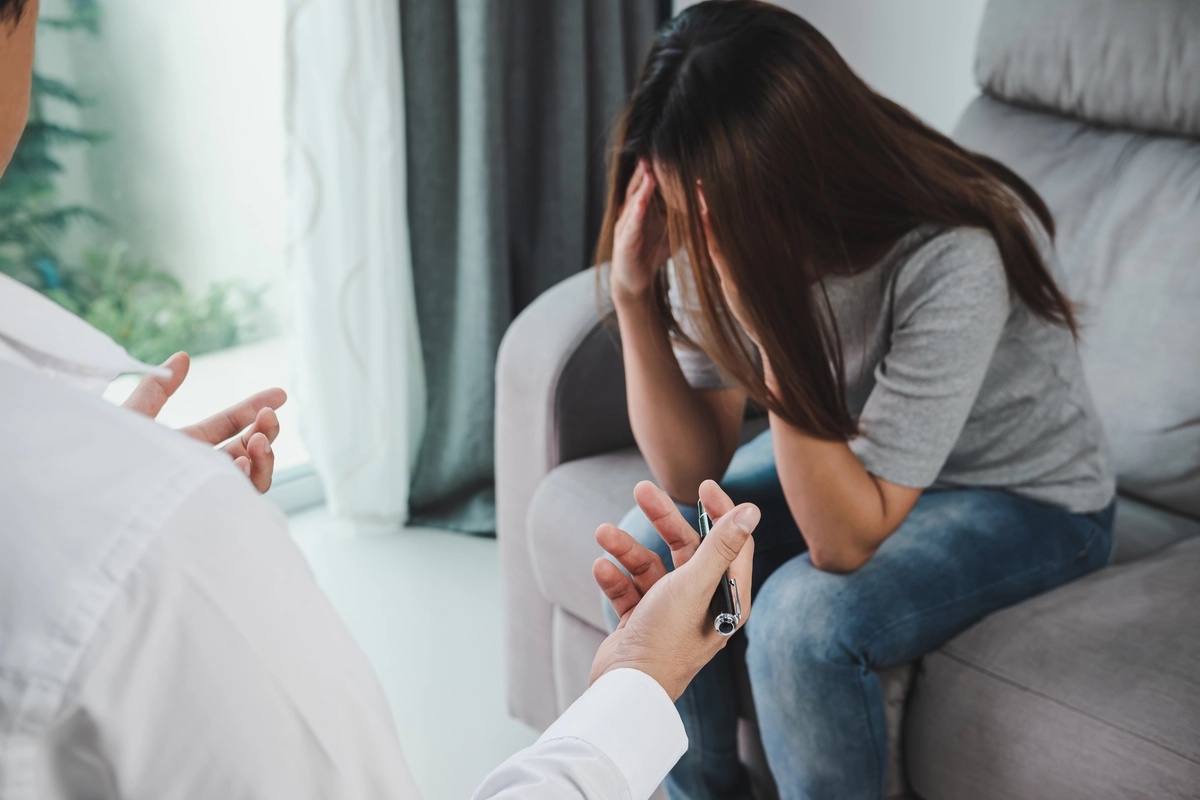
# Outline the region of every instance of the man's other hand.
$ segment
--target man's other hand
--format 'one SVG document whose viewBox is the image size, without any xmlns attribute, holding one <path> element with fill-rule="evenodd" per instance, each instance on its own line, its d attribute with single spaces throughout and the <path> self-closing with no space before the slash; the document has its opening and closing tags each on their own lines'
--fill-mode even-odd
<svg viewBox="0 0 1200 800">
<path fill-rule="evenodd" d="M 275 411 L 287 401 L 286 393 L 281 388 L 271 388 L 259 392 L 235 405 L 200 422 L 180 429 L 187 436 L 215 447 L 223 444 L 221 450 L 231 457 L 238 468 L 245 473 L 257 490 L 264 493 L 269 489 L 273 477 L 274 455 L 270 446 L 279 433 L 279 422 Z M 122 406 L 154 419 L 183 382 L 190 367 L 190 357 L 181 351 L 167 359 L 162 366 L 171 372 L 171 377 L 145 376 Z"/>
<path fill-rule="evenodd" d="M 593 567 L 593 576 L 620 617 L 620 625 L 599 647 L 590 675 L 593 682 L 606 672 L 621 668 L 635 668 L 653 677 L 675 701 L 702 667 L 729 641 L 715 631 L 710 605 L 725 572 L 737 582 L 743 625 L 750 614 L 753 549 L 751 534 L 761 518 L 758 508 L 751 504 L 735 505 L 713 480 L 700 486 L 700 497 L 715 522 L 711 532 L 703 543 L 668 496 L 647 480 L 635 486 L 634 498 L 672 551 L 675 570 L 668 573 L 660 558 L 610 523 L 599 526 L 595 540 L 625 568 L 624 572 L 608 559 L 598 558 Z"/>
</svg>

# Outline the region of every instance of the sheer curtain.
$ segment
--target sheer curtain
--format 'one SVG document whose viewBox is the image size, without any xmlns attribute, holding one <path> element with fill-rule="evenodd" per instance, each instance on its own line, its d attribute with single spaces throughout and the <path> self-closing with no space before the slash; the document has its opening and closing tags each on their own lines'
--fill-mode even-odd
<svg viewBox="0 0 1200 800">
<path fill-rule="evenodd" d="M 301 405 L 301 428 L 323 482 L 330 509 L 340 516 L 392 526 L 407 521 L 411 472 L 424 425 L 425 389 L 413 291 L 406 193 L 406 155 L 399 17 L 395 0 L 286 0 L 286 106 L 288 213 L 287 267 L 295 302 L 296 383 Z"/>
</svg>

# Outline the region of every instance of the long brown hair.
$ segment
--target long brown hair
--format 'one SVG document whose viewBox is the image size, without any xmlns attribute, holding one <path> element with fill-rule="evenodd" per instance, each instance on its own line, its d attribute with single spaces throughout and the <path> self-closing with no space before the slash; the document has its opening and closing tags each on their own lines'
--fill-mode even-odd
<svg viewBox="0 0 1200 800">
<path fill-rule="evenodd" d="M 595 263 L 611 261 L 614 229 L 637 160 L 645 158 L 681 188 L 686 207 L 667 211 L 671 252 L 687 252 L 675 265 L 692 273 L 679 285 L 695 292 L 701 348 L 758 403 L 799 428 L 824 439 L 848 439 L 857 431 L 845 404 L 845 376 L 840 340 L 822 278 L 865 269 L 864 255 L 882 251 L 922 223 L 984 228 L 996 242 L 1011 291 L 1037 316 L 1076 331 L 1073 309 L 1053 280 L 1023 216 L 1030 210 L 1053 237 L 1053 218 L 1039 195 L 1012 171 L 992 159 L 965 150 L 865 84 L 812 25 L 788 11 L 754 0 L 715 0 L 686 8 L 657 34 L 631 98 L 614 130 L 607 208 Z M 751 346 L 739 334 L 708 253 L 696 186 L 702 185 L 712 231 L 747 318 L 776 374 L 778 394 L 768 391 Z M 667 275 L 657 276 L 658 307 L 674 336 L 686 339 L 667 301 Z"/>
</svg>

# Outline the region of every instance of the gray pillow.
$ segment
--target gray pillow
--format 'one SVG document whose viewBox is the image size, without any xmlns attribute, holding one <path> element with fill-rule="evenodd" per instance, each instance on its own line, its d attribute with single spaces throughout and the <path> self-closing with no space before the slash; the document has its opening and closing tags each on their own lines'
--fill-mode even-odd
<svg viewBox="0 0 1200 800">
<path fill-rule="evenodd" d="M 1195 0 L 992 0 L 986 8 L 977 45 L 976 80 L 988 93 L 1011 102 L 1042 108 L 1102 124 L 1158 132 L 1200 136 L 1200 3 Z"/>
</svg>

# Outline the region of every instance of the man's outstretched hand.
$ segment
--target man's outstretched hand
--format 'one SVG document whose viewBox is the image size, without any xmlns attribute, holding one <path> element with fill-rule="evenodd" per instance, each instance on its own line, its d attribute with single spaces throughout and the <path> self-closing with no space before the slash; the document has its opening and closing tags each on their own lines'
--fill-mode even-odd
<svg viewBox="0 0 1200 800">
<path fill-rule="evenodd" d="M 751 534 L 761 518 L 758 508 L 751 504 L 735 505 L 713 480 L 700 486 L 700 497 L 715 523 L 704 543 L 665 493 L 646 480 L 635 486 L 634 498 L 672 551 L 675 570 L 668 573 L 660 558 L 610 523 L 599 526 L 595 540 L 625 568 L 627 574 L 606 558 L 597 559 L 593 567 L 593 576 L 620 617 L 619 627 L 600 645 L 590 674 L 593 682 L 606 672 L 623 667 L 635 668 L 653 677 L 675 701 L 697 673 L 729 640 L 716 632 L 709 606 L 726 570 L 737 583 L 744 624 L 750 613 L 753 546 Z"/>
<path fill-rule="evenodd" d="M 200 422 L 180 429 L 187 436 L 215 447 L 225 443 L 222 449 L 249 478 L 258 491 L 265 492 L 270 488 L 273 476 L 274 455 L 270 446 L 279 433 L 279 422 L 275 411 L 286 402 L 286 394 L 281 388 L 272 388 L 257 393 L 235 405 Z M 162 366 L 172 372 L 170 377 L 145 376 L 122 406 L 152 418 L 156 417 L 169 399 L 181 385 L 190 367 L 190 357 L 181 351 L 167 359 Z"/>
</svg>

